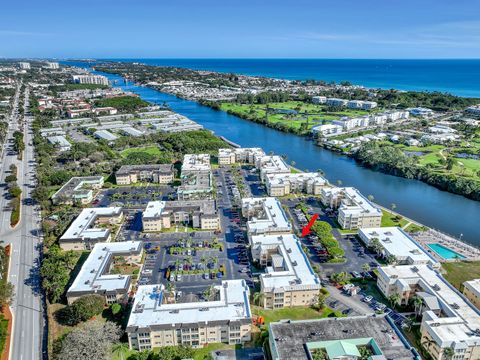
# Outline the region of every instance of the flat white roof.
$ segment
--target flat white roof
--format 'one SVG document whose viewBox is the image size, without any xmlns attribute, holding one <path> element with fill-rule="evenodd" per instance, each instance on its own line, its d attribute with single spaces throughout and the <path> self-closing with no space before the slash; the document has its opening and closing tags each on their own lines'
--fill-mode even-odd
<svg viewBox="0 0 480 360">
<path fill-rule="evenodd" d="M 127 327 L 127 332 L 134 332 L 138 328 L 147 328 L 154 326 L 174 327 L 175 325 L 203 323 L 208 323 L 218 321 L 226 322 L 231 321 L 249 320 L 251 317 L 251 312 L 249 302 L 249 289 L 244 280 L 229 280 L 222 281 L 222 285 L 214 286 L 219 292 L 219 299 L 214 301 L 201 301 L 195 302 L 167 304 L 163 303 L 164 293 L 164 285 L 147 285 L 139 286 L 137 291 Z"/>
<path fill-rule="evenodd" d="M 387 255 L 395 255 L 399 261 L 403 261 L 408 260 L 410 264 L 429 263 L 433 265 L 438 265 L 437 260 L 429 254 L 413 239 L 401 229 L 398 227 L 379 227 L 375 228 L 363 228 L 359 229 L 359 236 L 368 245 L 372 239 L 377 238 L 387 253 Z"/>
<path fill-rule="evenodd" d="M 292 231 L 291 225 L 279 201 L 273 197 L 267 197 L 263 198 L 242 198 L 242 209 L 245 209 L 248 213 L 253 215 L 248 217 L 247 228 L 252 235 L 273 232 L 283 232 L 288 233 Z"/>
<path fill-rule="evenodd" d="M 70 147 L 71 145 L 69 141 L 62 135 L 58 135 L 56 136 L 51 136 L 47 137 L 47 140 L 52 144 L 57 144 L 63 147 Z"/>
<path fill-rule="evenodd" d="M 104 208 L 85 208 L 72 223 L 59 240 L 76 239 L 80 239 L 84 238 L 93 239 L 97 238 L 99 239 L 107 237 L 109 233 L 109 229 L 99 228 L 92 228 L 98 216 L 119 216 L 123 208 L 119 207 L 106 207 Z"/>
<path fill-rule="evenodd" d="M 291 289 L 320 289 L 320 282 L 301 246 L 300 242 L 296 236 L 292 234 L 284 234 L 280 235 L 262 235 L 252 236 L 251 241 L 252 251 L 259 247 L 261 251 L 272 251 L 276 249 L 277 254 L 272 255 L 273 266 L 266 267 L 266 274 L 262 274 L 260 278 L 264 289 L 268 291 L 275 291 L 276 289 L 281 292 Z"/>
<path fill-rule="evenodd" d="M 382 212 L 380 208 L 367 199 L 358 189 L 351 187 L 346 187 L 340 188 L 330 188 L 322 190 L 326 193 L 332 194 L 334 196 L 343 196 L 339 210 L 347 215 L 360 213 L 358 212 L 368 213 L 372 215 L 377 215 L 382 216 Z"/>
<path fill-rule="evenodd" d="M 183 159 L 181 171 L 207 171 L 211 170 L 210 159 L 210 154 L 185 154 Z"/>
<path fill-rule="evenodd" d="M 116 140 L 118 137 L 107 130 L 99 130 L 94 132 L 94 135 L 102 139 L 110 141 Z"/>
<path fill-rule="evenodd" d="M 480 344 L 480 336 L 474 332 L 480 328 L 480 311 L 473 306 L 468 300 L 435 270 L 427 265 L 405 265 L 401 266 L 393 266 L 381 267 L 378 273 L 392 285 L 400 281 L 409 286 L 417 285 L 425 292 L 437 297 L 443 316 L 438 318 L 432 311 L 426 311 L 422 321 L 426 329 L 435 341 L 442 347 L 457 346 L 463 342 L 471 344 L 476 343 Z"/>
<path fill-rule="evenodd" d="M 477 296 L 480 296 L 480 279 L 473 279 L 475 280 L 465 281 L 463 284 L 465 288 L 467 288 L 473 293 Z"/>
<path fill-rule="evenodd" d="M 164 201 L 149 201 L 143 213 L 143 218 L 158 218 L 162 213 L 165 207 L 166 202 Z"/>
<path fill-rule="evenodd" d="M 313 172 L 307 173 L 298 173 L 280 174 L 276 173 L 268 174 L 267 177 L 268 182 L 272 185 L 276 185 L 283 184 L 287 182 L 296 183 L 300 182 L 304 182 L 323 185 L 327 184 L 327 180 L 319 173 Z"/>
<path fill-rule="evenodd" d="M 109 266 L 113 256 L 127 256 L 133 254 L 138 255 L 142 250 L 142 241 L 126 241 L 122 242 L 96 243 L 71 286 L 68 290 L 67 295 L 74 295 L 73 293 L 104 291 L 112 291 L 123 290 L 127 291 L 130 283 L 130 276 L 119 274 L 106 274 L 109 270 Z"/>
<path fill-rule="evenodd" d="M 273 155 L 271 156 L 263 156 L 257 159 L 257 166 L 262 172 L 267 173 L 281 172 L 290 173 L 290 167 L 286 163 L 282 157 L 277 155 Z"/>
</svg>

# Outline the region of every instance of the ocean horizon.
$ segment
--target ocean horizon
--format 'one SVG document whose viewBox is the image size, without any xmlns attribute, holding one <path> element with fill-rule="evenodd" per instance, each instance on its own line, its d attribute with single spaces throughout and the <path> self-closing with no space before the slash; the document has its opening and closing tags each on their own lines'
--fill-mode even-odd
<svg viewBox="0 0 480 360">
<path fill-rule="evenodd" d="M 266 58 L 262 59 L 208 58 L 110 58 L 98 60 L 105 60 L 143 63 L 148 65 L 169 66 L 219 72 L 234 73 L 291 80 L 305 80 L 309 79 L 340 82 L 346 81 L 369 88 L 394 89 L 408 91 L 436 91 L 466 97 L 480 97 L 480 59 L 292 59 L 282 59 Z"/>
</svg>

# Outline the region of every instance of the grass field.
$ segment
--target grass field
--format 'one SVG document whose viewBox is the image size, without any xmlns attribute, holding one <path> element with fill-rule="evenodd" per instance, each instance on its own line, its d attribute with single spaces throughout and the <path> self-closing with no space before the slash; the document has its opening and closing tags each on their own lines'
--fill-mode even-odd
<svg viewBox="0 0 480 360">
<path fill-rule="evenodd" d="M 450 262 L 442 264 L 442 268 L 445 272 L 444 277 L 454 286 L 458 289 L 461 289 L 462 283 L 468 280 L 472 280 L 480 277 L 480 261 L 471 262 L 463 261 L 457 262 Z"/>
<path fill-rule="evenodd" d="M 382 209 L 383 216 L 382 217 L 381 223 L 381 227 L 392 227 L 396 226 L 401 227 L 405 226 L 408 222 L 403 218 L 400 220 L 397 219 L 397 215 L 394 214 L 388 211 Z"/>
<path fill-rule="evenodd" d="M 272 310 L 265 309 L 257 306 L 252 306 L 252 311 L 254 315 L 260 316 L 264 317 L 265 323 L 267 325 L 272 322 L 276 322 L 283 319 L 298 320 L 316 319 L 328 317 L 340 317 L 345 316 L 340 313 L 342 312 L 335 311 L 327 307 L 321 312 L 309 307 L 301 307 L 283 308 Z"/>
<path fill-rule="evenodd" d="M 0 354 L 3 353 L 4 348 L 5 346 L 5 342 L 7 337 L 8 325 L 8 320 L 4 318 L 4 314 L 0 314 Z"/>
<path fill-rule="evenodd" d="M 243 117 L 253 117 L 258 119 L 262 119 L 266 118 L 266 109 L 269 108 L 268 122 L 274 124 L 281 123 L 292 129 L 300 130 L 303 124 L 308 129 L 323 122 L 329 122 L 344 116 L 353 117 L 365 115 L 367 111 L 360 110 L 342 109 L 341 111 L 329 112 L 325 105 L 321 105 L 299 102 L 301 101 L 287 101 L 287 102 L 263 104 L 251 104 L 221 103 L 221 109 Z M 275 113 L 275 110 L 293 110 L 297 112 L 296 114 L 289 114 Z"/>
<path fill-rule="evenodd" d="M 161 155 L 161 153 L 160 149 L 156 146 L 148 146 L 150 147 L 132 148 L 126 149 L 121 152 L 121 157 L 126 157 L 130 154 L 135 153 L 148 153 L 148 154 L 157 156 Z"/>
</svg>

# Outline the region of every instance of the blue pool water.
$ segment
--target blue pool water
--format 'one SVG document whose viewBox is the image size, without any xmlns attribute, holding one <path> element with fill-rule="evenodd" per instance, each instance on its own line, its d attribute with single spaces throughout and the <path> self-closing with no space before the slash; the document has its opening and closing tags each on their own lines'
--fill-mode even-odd
<svg viewBox="0 0 480 360">
<path fill-rule="evenodd" d="M 465 256 L 462 255 L 442 245 L 437 243 L 432 243 L 434 244 L 428 244 L 428 247 L 433 251 L 443 258 L 447 260 L 456 258 L 465 259 Z"/>
</svg>

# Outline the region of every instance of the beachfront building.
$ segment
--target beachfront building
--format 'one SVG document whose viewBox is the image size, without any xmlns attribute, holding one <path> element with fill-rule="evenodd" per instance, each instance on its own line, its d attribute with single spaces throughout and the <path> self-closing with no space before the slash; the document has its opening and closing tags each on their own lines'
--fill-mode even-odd
<svg viewBox="0 0 480 360">
<path fill-rule="evenodd" d="M 156 232 L 171 228 L 176 224 L 191 225 L 192 227 L 204 230 L 216 230 L 220 228 L 220 220 L 216 209 L 214 200 L 185 200 L 183 201 L 153 201 L 149 202 L 142 216 L 143 231 L 148 232 Z"/>
<path fill-rule="evenodd" d="M 95 191 L 102 188 L 104 181 L 103 176 L 87 176 L 85 177 L 73 177 L 59 189 L 56 193 L 52 195 L 52 202 L 55 204 L 66 204 L 70 205 L 77 204 L 85 205 L 91 202 L 93 199 Z"/>
<path fill-rule="evenodd" d="M 59 63 L 57 62 L 46 62 L 45 64 L 45 68 L 53 70 L 55 69 L 59 69 Z"/>
<path fill-rule="evenodd" d="M 167 346 L 186 346 L 197 348 L 210 343 L 224 343 L 234 345 L 240 345 L 251 340 L 251 330 L 252 316 L 249 301 L 249 289 L 244 280 L 227 280 L 213 287 L 212 296 L 206 300 L 194 299 L 182 300 L 175 302 L 175 294 L 172 298 L 163 285 L 143 285 L 138 288 L 126 329 L 130 348 L 141 351 Z"/>
<path fill-rule="evenodd" d="M 312 172 L 310 173 L 299 173 L 279 174 L 275 173 L 267 175 L 265 184 L 268 195 L 277 197 L 287 195 L 291 193 L 301 193 L 317 195 L 321 194 L 321 189 L 329 183 L 320 173 Z"/>
<path fill-rule="evenodd" d="M 463 293 L 470 302 L 479 309 L 480 309 L 480 279 L 473 279 L 475 280 L 465 281 L 463 284 Z"/>
<path fill-rule="evenodd" d="M 255 163 L 256 168 L 260 171 L 260 179 L 265 183 L 267 174 L 287 174 L 291 173 L 290 167 L 286 163 L 284 159 L 280 156 L 274 155 L 264 156 L 256 158 Z"/>
<path fill-rule="evenodd" d="M 139 182 L 146 182 L 163 184 L 167 184 L 172 182 L 174 178 L 174 170 L 172 164 L 156 164 L 152 165 L 122 165 L 115 175 L 116 183 L 119 185 L 127 185 Z"/>
<path fill-rule="evenodd" d="M 315 134 L 320 137 L 339 135 L 343 132 L 343 126 L 335 124 L 325 124 L 323 125 L 319 125 L 312 127 L 312 132 L 315 136 Z"/>
<path fill-rule="evenodd" d="M 210 198 L 212 194 L 212 175 L 210 161 L 210 154 L 185 154 L 183 160 L 181 170 L 181 185 L 177 190 L 178 200 L 199 199 Z"/>
<path fill-rule="evenodd" d="M 255 160 L 265 155 L 263 149 L 259 148 L 223 148 L 219 150 L 218 157 L 218 161 L 219 165 L 229 165 L 237 163 L 255 164 Z"/>
<path fill-rule="evenodd" d="M 303 250 L 300 242 L 296 236 L 292 234 L 285 234 L 265 235 L 259 235 L 251 236 L 250 240 L 251 250 L 253 260 L 266 269 L 264 273 L 260 275 L 260 279 L 262 298 L 262 304 L 264 308 L 272 309 L 296 306 L 310 306 L 314 304 L 318 301 L 318 296 L 321 286 L 318 277 L 312 268 L 306 255 Z"/>
<path fill-rule="evenodd" d="M 84 74 L 86 75 L 73 75 L 72 80 L 73 83 L 82 84 L 91 84 L 108 86 L 109 84 L 108 78 L 104 76 L 98 75 L 88 74 Z"/>
<path fill-rule="evenodd" d="M 376 228 L 381 226 L 382 210 L 365 197 L 356 189 L 352 187 L 336 188 L 325 188 L 327 187 L 321 189 L 321 200 L 324 205 L 333 209 L 338 209 L 338 215 L 337 219 L 341 227 L 349 230 L 361 228 Z"/>
<path fill-rule="evenodd" d="M 450 349 L 454 352 L 451 359 L 472 360 L 480 358 L 480 311 L 456 289 L 437 271 L 428 265 L 404 265 L 382 267 L 378 269 L 377 285 L 380 290 L 387 298 L 394 294 L 398 295 L 398 304 L 406 304 L 415 297 L 422 299 L 422 305 L 416 310 L 422 312 L 422 319 L 420 331 L 421 335 L 419 342 L 431 356 L 434 360 L 442 360 L 447 358 L 446 349 Z"/>
<path fill-rule="evenodd" d="M 367 247 L 372 245 L 372 242 L 376 242 L 381 245 L 382 249 L 381 254 L 384 258 L 388 258 L 390 256 L 395 256 L 397 265 L 407 265 L 428 264 L 434 267 L 439 267 L 440 263 L 420 246 L 417 242 L 399 227 L 379 227 L 375 228 L 361 228 L 358 233 L 359 237 Z"/>
<path fill-rule="evenodd" d="M 82 296 L 96 294 L 104 296 L 106 304 L 110 304 L 118 302 L 126 302 L 130 293 L 132 284 L 132 277 L 129 275 L 111 273 L 111 270 L 118 258 L 123 258 L 122 265 L 140 266 L 143 250 L 143 245 L 141 241 L 126 241 L 122 242 L 96 243 L 66 294 L 68 304 L 70 304 Z"/>
<path fill-rule="evenodd" d="M 369 360 L 383 360 L 387 359 L 404 360 L 421 359 L 392 321 L 387 316 L 377 315 L 375 316 L 358 316 L 339 318 L 328 318 L 309 320 L 273 322 L 269 324 L 269 340 L 270 352 L 273 360 L 304 360 L 317 359 L 344 360 L 363 359 L 366 351 Z"/>
<path fill-rule="evenodd" d="M 87 208 L 82 210 L 82 211 L 60 238 L 59 242 L 62 249 L 67 250 L 90 250 L 97 242 L 110 242 L 112 234 L 107 225 L 117 225 L 121 223 L 124 216 L 121 207 L 107 207 L 105 208 Z"/>
<path fill-rule="evenodd" d="M 243 217 L 247 218 L 247 229 L 249 237 L 262 234 L 283 234 L 292 233 L 292 227 L 288 220 L 280 202 L 275 197 L 267 197 L 263 198 L 242 198 L 242 213 Z"/>
</svg>

